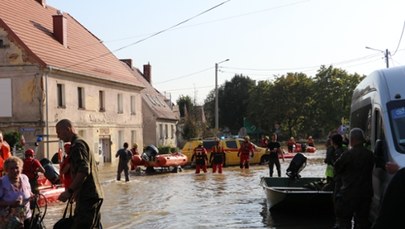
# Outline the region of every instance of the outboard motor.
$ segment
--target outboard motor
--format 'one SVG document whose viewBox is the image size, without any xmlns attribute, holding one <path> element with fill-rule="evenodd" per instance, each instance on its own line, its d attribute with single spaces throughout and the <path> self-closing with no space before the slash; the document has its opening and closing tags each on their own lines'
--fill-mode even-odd
<svg viewBox="0 0 405 229">
<path fill-rule="evenodd" d="M 302 153 L 297 153 L 293 158 L 291 161 L 286 173 L 289 178 L 294 179 L 302 177 L 298 174 L 305 168 L 307 160 L 307 158 Z"/>
<path fill-rule="evenodd" d="M 142 156 L 141 156 L 144 161 L 146 161 L 150 162 L 155 161 L 156 156 L 159 152 L 158 148 L 157 147 L 153 145 L 150 145 L 146 147 L 144 152 L 142 154 Z"/>
<path fill-rule="evenodd" d="M 50 160 L 46 158 L 44 158 L 40 160 L 40 162 L 43 167 L 45 171 L 45 177 L 53 184 L 60 184 L 60 182 L 59 173 L 58 173 Z"/>
</svg>

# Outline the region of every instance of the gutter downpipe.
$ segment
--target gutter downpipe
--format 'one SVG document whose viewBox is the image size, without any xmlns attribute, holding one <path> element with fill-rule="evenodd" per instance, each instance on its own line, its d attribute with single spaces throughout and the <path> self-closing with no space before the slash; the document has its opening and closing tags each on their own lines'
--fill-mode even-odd
<svg viewBox="0 0 405 229">
<path fill-rule="evenodd" d="M 45 84 L 46 98 L 45 96 L 46 102 L 46 112 L 45 116 L 46 134 L 46 149 L 47 147 L 46 158 L 50 159 L 49 158 L 49 126 L 48 122 L 49 120 L 49 116 L 48 111 L 49 113 L 49 107 L 48 102 L 49 104 L 48 97 L 48 73 L 49 75 L 52 71 L 52 67 L 50 65 L 49 68 L 49 72 L 48 70 L 45 74 Z"/>
</svg>

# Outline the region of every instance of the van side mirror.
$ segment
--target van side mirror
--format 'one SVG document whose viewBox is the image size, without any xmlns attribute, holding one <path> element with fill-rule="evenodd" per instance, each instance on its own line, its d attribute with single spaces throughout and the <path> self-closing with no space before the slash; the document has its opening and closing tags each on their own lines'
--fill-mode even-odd
<svg viewBox="0 0 405 229">
<path fill-rule="evenodd" d="M 375 145 L 374 149 L 374 153 L 376 168 L 381 168 L 385 169 L 385 165 L 387 161 L 387 157 L 385 153 L 384 152 L 386 149 L 385 145 L 385 141 L 380 139 L 377 139 Z"/>
</svg>

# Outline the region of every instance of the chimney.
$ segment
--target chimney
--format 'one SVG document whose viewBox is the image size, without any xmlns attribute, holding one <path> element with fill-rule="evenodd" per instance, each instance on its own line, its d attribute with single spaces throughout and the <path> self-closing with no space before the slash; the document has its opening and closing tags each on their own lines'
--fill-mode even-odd
<svg viewBox="0 0 405 229">
<path fill-rule="evenodd" d="M 132 59 L 120 59 L 120 61 L 124 62 L 126 64 L 132 69 L 132 65 L 133 67 L 132 63 Z"/>
<path fill-rule="evenodd" d="M 46 6 L 46 0 L 35 0 L 44 7 Z"/>
<path fill-rule="evenodd" d="M 58 10 L 58 14 L 57 15 L 53 15 L 53 33 L 57 41 L 61 43 L 66 49 L 67 47 L 67 20 L 63 13 Z"/>
<path fill-rule="evenodd" d="M 143 74 L 145 79 L 151 84 L 152 84 L 151 79 L 151 66 L 149 62 L 147 65 L 143 65 Z"/>
</svg>

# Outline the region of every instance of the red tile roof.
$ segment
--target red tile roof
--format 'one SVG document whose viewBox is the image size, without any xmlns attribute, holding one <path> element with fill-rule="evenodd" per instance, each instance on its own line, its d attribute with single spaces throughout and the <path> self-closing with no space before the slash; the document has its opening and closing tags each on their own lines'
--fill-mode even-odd
<svg viewBox="0 0 405 229">
<path fill-rule="evenodd" d="M 35 0 L 11 0 L 9 1 L 1 1 L 0 6 L 0 27 L 3 27 L 8 33 L 9 39 L 18 43 L 18 46 L 26 51 L 28 55 L 27 61 L 40 64 L 43 67 L 51 67 L 53 68 L 97 78 L 102 79 L 125 83 L 130 85 L 143 87 L 143 85 L 124 65 L 115 55 L 111 54 L 109 49 L 94 35 L 67 13 L 63 13 L 67 20 L 67 48 L 57 41 L 53 33 L 53 15 L 57 15 L 57 9 L 50 6 L 43 6 Z"/>
</svg>

